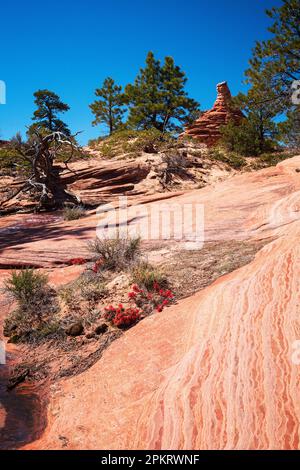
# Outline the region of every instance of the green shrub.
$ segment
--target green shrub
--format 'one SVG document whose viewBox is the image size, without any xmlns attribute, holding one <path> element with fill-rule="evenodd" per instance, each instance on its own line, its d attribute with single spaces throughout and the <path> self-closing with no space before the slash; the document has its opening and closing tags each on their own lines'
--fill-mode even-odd
<svg viewBox="0 0 300 470">
<path fill-rule="evenodd" d="M 93 146 L 99 149 L 104 157 L 112 158 L 122 154 L 131 154 L 135 155 L 143 151 L 150 153 L 156 153 L 173 140 L 169 134 L 164 134 L 156 129 L 143 130 L 129 130 L 127 129 L 115 132 L 110 136 L 104 139 L 100 139 L 92 142 Z"/>
<path fill-rule="evenodd" d="M 11 295 L 20 305 L 24 306 L 35 301 L 35 299 L 39 299 L 43 294 L 46 286 L 48 282 L 48 279 L 46 275 L 32 269 L 25 269 L 18 272 L 13 270 L 9 279 L 5 283 L 5 291 Z"/>
<path fill-rule="evenodd" d="M 75 220 L 76 220 L 83 217 L 85 215 L 86 211 L 84 207 L 85 206 L 79 205 L 78 206 L 70 207 L 65 207 L 63 211 L 64 220 L 70 221 Z"/>
<path fill-rule="evenodd" d="M 138 258 L 140 254 L 140 237 L 132 238 L 122 238 L 118 236 L 114 239 L 101 239 L 97 238 L 88 244 L 90 250 L 96 258 L 101 260 L 103 269 L 114 271 L 118 271 L 127 269 L 129 264 L 135 262 Z"/>
<path fill-rule="evenodd" d="M 271 166 L 274 166 L 283 161 L 297 154 L 289 153 L 278 152 L 274 153 L 275 152 L 271 153 L 266 153 L 261 155 L 255 160 L 255 164 L 253 166 L 254 169 L 259 169 Z"/>
<path fill-rule="evenodd" d="M 14 336 L 15 340 L 22 341 L 27 340 L 38 339 L 40 331 L 44 331 L 40 337 L 45 337 L 52 332 L 56 323 L 55 316 L 59 309 L 55 293 L 48 284 L 48 280 L 47 276 L 37 271 L 30 269 L 25 269 L 18 272 L 14 271 L 6 282 L 4 289 L 17 303 L 17 307 L 8 317 L 5 321 L 4 328 L 4 334 L 11 337 Z M 49 331 L 46 335 L 46 330 Z"/>
<path fill-rule="evenodd" d="M 5 173 L 11 173 L 12 171 L 27 172 L 30 170 L 30 164 L 24 158 L 19 155 L 17 151 L 9 147 L 0 148 L 0 171 L 3 171 Z"/>
<path fill-rule="evenodd" d="M 256 156 L 264 152 L 270 151 L 274 146 L 273 142 L 267 138 L 262 142 L 256 125 L 251 120 L 245 119 L 238 126 L 231 122 L 226 125 L 221 127 L 222 138 L 221 143 L 230 151 L 243 156 Z"/>
<path fill-rule="evenodd" d="M 211 149 L 208 156 L 214 160 L 220 161 L 227 164 L 233 168 L 235 169 L 239 169 L 246 165 L 246 162 L 243 157 L 242 157 L 231 152 L 227 152 L 223 150 L 219 149 Z"/>
<path fill-rule="evenodd" d="M 167 286 L 167 282 L 166 278 L 159 268 L 153 266 L 146 261 L 141 261 L 133 266 L 131 273 L 131 279 L 134 284 L 145 287 L 148 291 L 154 290 L 154 285 L 156 281 L 161 287 Z"/>
<path fill-rule="evenodd" d="M 73 162 L 79 160 L 92 158 L 91 157 L 90 155 L 79 148 L 75 148 L 71 149 L 70 145 L 66 145 L 64 146 L 63 146 L 59 153 L 57 153 L 55 158 L 55 162 L 62 163 L 66 162 L 69 160 Z"/>
<path fill-rule="evenodd" d="M 86 271 L 77 279 L 68 285 L 60 289 L 59 295 L 66 305 L 71 308 L 75 310 L 80 308 L 80 302 L 86 301 L 93 304 L 105 296 L 107 292 L 104 283 L 99 275 L 90 275 L 88 271 Z"/>
</svg>

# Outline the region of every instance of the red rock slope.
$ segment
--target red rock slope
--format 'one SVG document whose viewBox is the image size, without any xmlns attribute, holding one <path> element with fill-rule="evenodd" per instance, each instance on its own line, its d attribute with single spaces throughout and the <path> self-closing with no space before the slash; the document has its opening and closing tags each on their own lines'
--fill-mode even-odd
<svg viewBox="0 0 300 470">
<path fill-rule="evenodd" d="M 111 449 L 299 449 L 300 427 L 300 366 L 292 362 L 294 340 L 300 340 L 300 250 L 299 246 L 300 224 L 300 175 L 294 171 L 300 166 L 299 156 L 274 168 L 232 179 L 216 188 L 212 193 L 195 191 L 194 198 L 203 195 L 212 237 L 250 238 L 273 237 L 250 264 L 219 279 L 206 289 L 168 309 L 144 320 L 112 344 L 93 367 L 77 377 L 61 382 L 51 394 L 47 428 L 40 440 L 32 444 L 31 448 L 62 448 L 60 436 L 68 438 L 68 448 Z M 193 193 L 178 198 L 190 199 Z"/>
</svg>

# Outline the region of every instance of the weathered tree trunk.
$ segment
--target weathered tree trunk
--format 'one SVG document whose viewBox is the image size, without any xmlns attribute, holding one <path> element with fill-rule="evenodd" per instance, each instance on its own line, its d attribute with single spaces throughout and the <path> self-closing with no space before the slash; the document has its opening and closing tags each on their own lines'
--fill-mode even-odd
<svg viewBox="0 0 300 470">
<path fill-rule="evenodd" d="M 71 149 L 70 155 L 64 162 L 66 166 L 72 158 L 74 150 L 77 147 L 74 143 L 73 137 L 69 137 L 60 132 L 54 132 L 44 137 L 36 131 L 33 141 L 25 143 L 18 140 L 13 141 L 14 147 L 31 166 L 31 173 L 24 185 L 17 193 L 1 203 L 3 205 L 21 192 L 29 192 L 33 198 L 36 198 L 36 210 L 47 210 L 60 208 L 67 202 L 74 205 L 79 203 L 80 201 L 76 196 L 69 193 L 61 182 L 59 174 L 61 168 L 54 165 L 55 158 L 59 155 L 62 150 Z"/>
</svg>

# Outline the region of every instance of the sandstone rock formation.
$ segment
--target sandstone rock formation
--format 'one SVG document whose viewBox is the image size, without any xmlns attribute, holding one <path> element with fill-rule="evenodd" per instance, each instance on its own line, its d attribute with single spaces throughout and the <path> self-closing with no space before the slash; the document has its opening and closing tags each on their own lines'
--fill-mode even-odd
<svg viewBox="0 0 300 470">
<path fill-rule="evenodd" d="M 234 177 L 212 188 L 206 188 L 172 197 L 171 203 L 182 204 L 194 202 L 203 203 L 205 207 L 205 230 L 206 240 L 264 239 L 268 242 L 251 263 L 219 279 L 210 286 L 173 306 L 144 320 L 110 345 L 101 358 L 93 367 L 76 377 L 62 381 L 51 394 L 47 427 L 40 439 L 26 448 L 46 449 L 63 448 L 59 435 L 67 436 L 69 449 L 300 449 L 300 430 L 299 364 L 293 358 L 295 342 L 300 339 L 299 304 L 300 278 L 300 252 L 299 248 L 300 224 L 300 178 L 296 170 L 300 167 L 300 157 L 295 157 L 278 165 L 258 172 Z"/>
<path fill-rule="evenodd" d="M 168 164 L 165 159 L 166 154 L 162 151 L 154 154 L 142 153 L 130 158 L 103 159 L 100 152 L 86 148 L 86 153 L 90 153 L 91 158 L 84 158 L 69 163 L 67 167 L 61 164 L 56 164 L 55 169 L 59 174 L 59 182 L 62 190 L 76 196 L 82 204 L 91 207 L 96 207 L 101 204 L 117 200 L 120 194 L 135 198 L 141 195 L 160 193 L 165 188 L 163 176 L 167 171 Z M 226 178 L 233 170 L 227 165 L 221 162 L 211 160 L 206 155 L 201 145 L 196 142 L 181 142 L 173 147 L 175 155 L 184 160 L 185 164 L 182 172 L 176 171 L 172 174 L 172 190 L 194 188 Z M 9 175 L 1 175 L 0 182 L 0 215 L 22 211 L 33 212 L 39 203 L 32 198 L 29 192 L 19 192 L 25 182 L 21 174 L 13 173 Z"/>
<path fill-rule="evenodd" d="M 213 146 L 220 139 L 220 127 L 231 121 L 239 125 L 244 116 L 242 112 L 238 109 L 233 108 L 232 103 L 231 94 L 227 84 L 227 82 L 222 82 L 217 85 L 217 98 L 212 109 L 205 112 L 191 125 L 187 127 L 183 135 L 192 137 L 209 146 Z"/>
</svg>

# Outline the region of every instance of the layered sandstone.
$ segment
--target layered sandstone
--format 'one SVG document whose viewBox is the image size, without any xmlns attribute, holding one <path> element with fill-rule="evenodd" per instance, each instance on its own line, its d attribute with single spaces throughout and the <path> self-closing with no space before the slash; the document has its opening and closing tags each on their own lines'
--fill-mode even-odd
<svg viewBox="0 0 300 470">
<path fill-rule="evenodd" d="M 300 449 L 300 436 L 299 355 L 295 354 L 295 342 L 300 339 L 299 305 L 300 279 L 300 251 L 299 247 L 300 225 L 300 179 L 297 171 L 300 166 L 299 156 L 271 168 L 254 173 L 234 177 L 216 186 L 175 196 L 170 202 L 178 204 L 203 203 L 205 208 L 205 240 L 265 239 L 269 241 L 251 263 L 219 279 L 210 286 L 173 306 L 144 320 L 113 343 L 94 366 L 79 376 L 60 382 L 51 393 L 47 427 L 41 439 L 27 447 L 41 449 L 63 448 L 60 436 L 65 436 L 67 449 Z"/>
<path fill-rule="evenodd" d="M 207 144 L 209 146 L 213 146 L 219 140 L 221 135 L 220 131 L 220 127 L 231 121 L 238 125 L 240 123 L 244 116 L 240 110 L 233 107 L 231 94 L 227 82 L 222 82 L 217 85 L 217 98 L 212 109 L 205 112 L 191 125 L 187 127 L 183 135 L 192 137 L 203 143 Z"/>
</svg>

